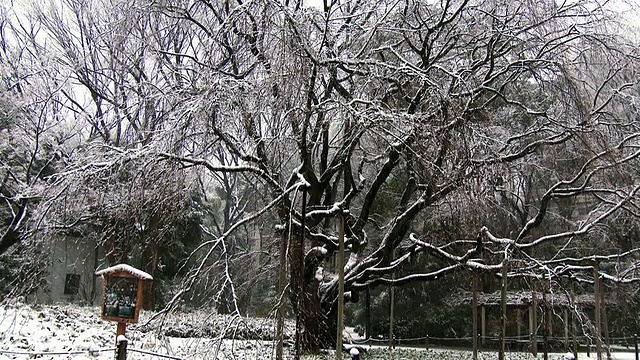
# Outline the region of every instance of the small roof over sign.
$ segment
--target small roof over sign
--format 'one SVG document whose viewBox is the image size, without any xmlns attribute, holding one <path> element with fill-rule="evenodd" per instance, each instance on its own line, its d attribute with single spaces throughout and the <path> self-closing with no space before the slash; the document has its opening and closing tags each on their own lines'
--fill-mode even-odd
<svg viewBox="0 0 640 360">
<path fill-rule="evenodd" d="M 119 272 L 126 272 L 134 276 L 143 280 L 153 280 L 153 277 L 149 274 L 143 271 L 126 264 L 117 264 L 119 265 L 112 266 L 96 272 L 95 275 L 97 276 L 108 275 Z"/>
</svg>

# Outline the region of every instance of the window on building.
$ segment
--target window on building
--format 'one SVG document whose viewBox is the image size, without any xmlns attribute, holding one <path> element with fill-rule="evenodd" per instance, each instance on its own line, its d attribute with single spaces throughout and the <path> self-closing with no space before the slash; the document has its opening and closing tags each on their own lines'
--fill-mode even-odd
<svg viewBox="0 0 640 360">
<path fill-rule="evenodd" d="M 64 292 L 65 295 L 77 295 L 79 291 L 80 285 L 80 275 L 78 274 L 68 274 L 66 275 Z"/>
</svg>

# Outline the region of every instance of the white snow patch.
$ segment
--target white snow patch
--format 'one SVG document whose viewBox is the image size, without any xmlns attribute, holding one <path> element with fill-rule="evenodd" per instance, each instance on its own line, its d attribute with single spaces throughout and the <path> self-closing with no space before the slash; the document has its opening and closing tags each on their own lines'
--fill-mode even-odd
<svg viewBox="0 0 640 360">
<path fill-rule="evenodd" d="M 328 251 L 327 249 L 321 246 L 317 246 L 310 249 L 310 252 L 318 252 L 323 255 L 327 255 Z"/>
<path fill-rule="evenodd" d="M 55 305 L 50 307 L 40 306 L 31 307 L 26 305 L 6 305 L 0 307 L 0 359 L 3 359 L 3 351 L 24 353 L 19 358 L 29 358 L 28 353 L 49 352 L 63 353 L 67 352 L 71 353 L 68 357 L 56 356 L 37 356 L 44 359 L 113 359 L 115 348 L 113 341 L 116 329 L 114 324 L 102 321 L 99 317 L 99 308 L 76 307 Z"/>
<path fill-rule="evenodd" d="M 350 252 L 349 258 L 347 262 L 344 266 L 344 270 L 346 274 L 347 273 L 357 265 L 358 261 L 358 256 L 356 253 L 352 252 L 351 254 Z"/>
<path fill-rule="evenodd" d="M 302 186 L 306 187 L 310 187 L 311 185 L 306 179 L 302 173 L 300 173 L 300 170 L 302 166 L 301 164 L 300 167 L 296 169 L 296 175 Z"/>
<path fill-rule="evenodd" d="M 108 275 L 118 272 L 126 272 L 138 278 L 145 280 L 153 280 L 153 277 L 149 274 L 143 271 L 126 264 L 120 264 L 98 271 L 94 274 L 97 276 Z"/>
<path fill-rule="evenodd" d="M 315 279 L 320 282 L 324 279 L 323 274 L 323 267 L 318 267 L 315 273 Z"/>
<path fill-rule="evenodd" d="M 295 174 L 298 176 L 298 180 L 300 180 L 301 185 L 305 187 L 309 187 L 312 185 L 303 177 L 305 176 L 300 173 L 299 172 Z"/>
</svg>

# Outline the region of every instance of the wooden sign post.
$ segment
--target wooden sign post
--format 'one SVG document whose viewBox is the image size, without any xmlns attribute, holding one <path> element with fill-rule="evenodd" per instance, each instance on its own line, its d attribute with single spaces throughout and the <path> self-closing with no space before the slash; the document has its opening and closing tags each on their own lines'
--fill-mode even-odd
<svg viewBox="0 0 640 360">
<path fill-rule="evenodd" d="M 103 293 L 101 305 L 101 319 L 109 321 L 115 321 L 118 323 L 117 327 L 116 338 L 120 335 L 124 335 L 126 331 L 126 323 L 137 323 L 142 302 L 143 281 L 153 281 L 152 276 L 145 272 L 125 264 L 119 264 L 96 272 L 95 275 L 103 277 Z"/>
</svg>

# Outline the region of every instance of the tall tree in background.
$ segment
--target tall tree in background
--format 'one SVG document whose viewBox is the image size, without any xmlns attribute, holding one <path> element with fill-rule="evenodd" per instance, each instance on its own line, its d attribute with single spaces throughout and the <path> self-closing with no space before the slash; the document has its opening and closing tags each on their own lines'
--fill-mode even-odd
<svg viewBox="0 0 640 360">
<path fill-rule="evenodd" d="M 23 14 L 18 16 L 17 10 L 4 3 L 0 9 L 0 106 L 0 253 L 3 257 L 1 269 L 7 280 L 2 284 L 9 292 L 30 291 L 39 283 L 31 280 L 38 279 L 42 264 L 40 255 L 47 250 L 33 240 L 35 236 L 34 228 L 38 226 L 36 218 L 43 203 L 58 194 L 49 191 L 52 175 L 64 166 L 61 161 L 77 144 L 77 127 L 64 116 L 64 109 L 69 105 L 62 93 L 69 88 L 65 71 L 51 55 L 50 50 L 39 43 L 44 32 L 39 22 L 35 17 Z"/>
<path fill-rule="evenodd" d="M 98 243 L 106 248 L 108 263 L 126 262 L 135 264 L 157 278 L 168 263 L 177 263 L 190 244 L 198 243 L 201 236 L 196 177 L 174 163 L 164 161 L 155 154 L 177 147 L 184 135 L 176 122 L 175 106 L 189 90 L 192 71 L 182 68 L 180 59 L 167 54 L 189 48 L 189 38 L 171 18 L 159 18 L 150 4 L 114 1 L 82 1 L 68 0 L 57 6 L 42 6 L 37 14 L 50 39 L 51 46 L 58 50 L 57 59 L 69 72 L 69 77 L 76 85 L 73 92 L 65 92 L 76 121 L 83 126 L 85 146 L 74 154 L 64 174 L 64 197 L 76 205 L 70 210 L 47 214 L 48 221 L 56 221 L 64 213 L 65 223 L 97 233 Z M 145 308 L 154 309 L 156 282 L 146 284 Z M 168 266 L 173 272 L 176 266 Z"/>
</svg>

